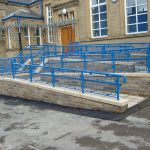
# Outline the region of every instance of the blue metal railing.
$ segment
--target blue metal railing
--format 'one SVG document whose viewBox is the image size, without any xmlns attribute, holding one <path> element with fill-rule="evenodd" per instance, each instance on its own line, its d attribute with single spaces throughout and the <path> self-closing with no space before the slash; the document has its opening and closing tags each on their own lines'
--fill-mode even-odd
<svg viewBox="0 0 150 150">
<path fill-rule="evenodd" d="M 126 77 L 122 75 L 98 72 L 91 71 L 79 70 L 63 68 L 56 68 L 47 66 L 33 65 L 26 65 L 26 70 L 25 74 L 21 74 L 23 73 L 17 70 L 23 66 L 17 63 L 13 63 L 12 66 L 12 70 L 13 78 L 19 78 L 28 80 L 31 82 L 35 82 L 46 83 L 54 87 L 58 86 L 59 87 L 63 87 L 78 90 L 82 92 L 83 93 L 94 93 L 106 96 L 115 97 L 118 101 L 120 98 L 120 93 L 122 80 L 124 84 L 126 81 Z M 42 69 L 40 71 L 36 71 L 38 67 Z"/>
<path fill-rule="evenodd" d="M 19 78 L 29 80 L 32 82 L 38 81 L 39 82 L 51 84 L 53 86 L 62 86 L 67 88 L 71 88 L 79 90 L 83 93 L 90 92 L 113 97 L 119 99 L 119 95 L 121 87 L 121 78 L 125 79 L 125 77 L 117 74 L 111 74 L 118 72 L 133 72 L 142 71 L 150 73 L 150 43 L 131 43 L 109 44 L 79 44 L 66 46 L 52 45 L 30 45 L 27 47 L 16 56 L 12 58 L 6 58 L 0 59 L 0 74 L 3 75 L 12 74 L 13 78 Z"/>
<path fill-rule="evenodd" d="M 43 64 L 48 57 L 49 61 L 45 63 L 47 65 L 55 65 L 60 67 L 63 68 L 63 67 L 68 68 L 66 65 L 75 63 L 74 64 L 74 67 L 78 69 L 78 67 L 80 67 L 80 68 L 79 69 L 90 70 L 92 69 L 93 71 L 110 72 L 136 72 L 141 71 L 148 72 L 148 71 L 150 67 L 148 62 L 150 58 L 149 55 L 149 47 L 143 47 L 139 48 L 132 48 L 120 49 L 116 49 L 104 51 L 99 50 L 99 51 L 78 52 L 72 53 L 74 52 L 67 53 L 61 52 L 63 53 L 57 52 L 58 53 L 52 52 L 51 52 L 49 56 L 45 51 L 45 55 L 41 57 Z M 93 63 L 93 67 L 95 63 L 99 63 L 100 67 L 103 63 L 104 64 L 103 67 L 96 68 L 94 67 L 90 68 L 88 64 L 89 64 Z M 56 57 L 60 59 L 58 60 L 51 60 L 52 58 L 56 58 Z M 62 50 L 64 48 L 63 46 Z M 83 67 L 80 66 L 85 66 Z M 104 66 L 105 64 L 105 68 Z"/>
<path fill-rule="evenodd" d="M 1 58 L 0 61 L 0 76 L 12 75 L 11 74 L 11 64 L 12 58 Z"/>
</svg>

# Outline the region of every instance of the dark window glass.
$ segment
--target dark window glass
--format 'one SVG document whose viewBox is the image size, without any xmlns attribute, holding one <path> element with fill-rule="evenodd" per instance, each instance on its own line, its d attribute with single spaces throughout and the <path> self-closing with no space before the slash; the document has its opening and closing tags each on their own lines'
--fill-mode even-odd
<svg viewBox="0 0 150 150">
<path fill-rule="evenodd" d="M 28 28 L 26 26 L 24 29 L 24 36 L 28 36 Z"/>
<path fill-rule="evenodd" d="M 36 31 L 36 36 L 39 36 L 39 28 L 37 28 Z"/>
<path fill-rule="evenodd" d="M 107 29 L 101 29 L 101 35 L 103 36 L 107 35 Z"/>
<path fill-rule="evenodd" d="M 100 5 L 100 12 L 105 12 L 106 10 L 106 5 L 102 5 L 101 7 Z"/>
<path fill-rule="evenodd" d="M 95 21 L 99 21 L 99 15 L 97 14 L 98 15 L 93 15 L 93 23 Z"/>
<path fill-rule="evenodd" d="M 92 7 L 92 14 L 94 14 L 98 13 L 98 7 L 94 7 L 93 9 Z"/>
<path fill-rule="evenodd" d="M 99 22 L 94 22 L 93 25 L 93 29 L 95 29 L 99 28 Z"/>
<path fill-rule="evenodd" d="M 136 16 L 132 16 L 128 17 L 128 24 L 132 24 L 136 23 Z"/>
<path fill-rule="evenodd" d="M 107 26 L 107 21 L 101 21 L 101 28 L 106 28 Z"/>
<path fill-rule="evenodd" d="M 105 13 L 104 13 L 100 14 L 101 21 L 102 20 L 106 20 L 107 18 L 107 14 Z"/>
<path fill-rule="evenodd" d="M 100 3 L 102 3 L 106 2 L 106 0 L 99 0 Z"/>
<path fill-rule="evenodd" d="M 130 7 L 132 8 L 127 8 L 127 15 L 132 15 L 136 14 L 136 7 Z"/>
<path fill-rule="evenodd" d="M 100 36 L 100 34 L 99 30 L 93 30 L 93 33 L 94 37 Z"/>
<path fill-rule="evenodd" d="M 144 15 L 138 15 L 138 20 L 139 24 L 141 22 L 147 22 L 147 14 L 142 14 Z"/>
<path fill-rule="evenodd" d="M 138 24 L 138 31 L 140 32 L 144 31 L 148 31 L 148 24 L 146 23 L 142 23 L 144 24 Z"/>
<path fill-rule="evenodd" d="M 128 33 L 137 32 L 136 27 L 136 25 L 128 25 Z"/>
</svg>

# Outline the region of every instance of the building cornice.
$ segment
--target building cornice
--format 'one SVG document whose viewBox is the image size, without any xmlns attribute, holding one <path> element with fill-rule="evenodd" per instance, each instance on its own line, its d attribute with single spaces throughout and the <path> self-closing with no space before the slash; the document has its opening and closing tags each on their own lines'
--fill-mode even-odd
<svg viewBox="0 0 150 150">
<path fill-rule="evenodd" d="M 51 8 L 52 6 L 53 10 L 56 10 L 66 7 L 77 5 L 79 4 L 79 0 L 72 0 L 68 1 L 64 3 L 57 3 L 55 2 L 51 3 Z"/>
</svg>

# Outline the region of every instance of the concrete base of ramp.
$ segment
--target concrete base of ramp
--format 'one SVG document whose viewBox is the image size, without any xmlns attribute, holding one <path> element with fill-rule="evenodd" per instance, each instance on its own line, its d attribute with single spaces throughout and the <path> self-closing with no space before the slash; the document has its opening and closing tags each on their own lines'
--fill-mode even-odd
<svg viewBox="0 0 150 150">
<path fill-rule="evenodd" d="M 0 80 L 0 94 L 3 95 L 15 97 L 24 98 L 22 99 L 41 101 L 59 105 L 71 107 L 88 109 L 97 110 L 104 110 L 108 111 L 121 113 L 126 111 L 128 108 L 133 106 L 145 100 L 145 98 L 141 97 L 125 95 L 121 95 L 121 97 L 119 101 L 115 99 L 103 96 L 92 94 L 82 94 L 81 92 L 68 89 L 64 88 L 56 87 L 54 88 L 48 85 L 41 84 L 37 83 L 32 83 L 28 81 L 16 79 L 14 79 L 6 77 L 1 77 Z"/>
</svg>

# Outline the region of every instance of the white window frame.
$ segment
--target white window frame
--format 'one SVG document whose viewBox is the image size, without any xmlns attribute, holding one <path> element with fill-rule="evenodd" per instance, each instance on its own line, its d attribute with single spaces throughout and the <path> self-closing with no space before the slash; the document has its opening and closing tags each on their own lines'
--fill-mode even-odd
<svg viewBox="0 0 150 150">
<path fill-rule="evenodd" d="M 52 5 L 47 5 L 46 8 L 47 22 L 48 25 L 52 23 L 53 17 L 53 12 L 51 6 Z M 52 31 L 54 31 L 52 27 L 48 27 L 48 43 L 53 43 L 54 41 L 53 36 L 54 38 L 54 32 Z M 50 16 L 49 14 L 50 12 Z M 49 22 L 49 20 L 50 20 L 50 21 Z"/>
<path fill-rule="evenodd" d="M 143 31 L 137 32 L 139 31 L 135 32 L 128 33 L 130 32 L 128 32 L 128 28 L 127 17 L 128 19 L 127 14 L 127 8 L 126 1 L 128 0 L 124 0 L 124 4 L 125 16 L 125 25 L 126 35 L 130 35 L 134 34 L 132 35 L 137 34 L 147 33 L 148 31 L 149 30 L 145 31 Z M 141 6 L 136 4 L 136 15 L 135 13 L 136 17 L 136 21 L 138 18 L 137 19 L 138 14 L 137 11 L 137 6 Z M 137 23 L 139 22 L 135 23 L 136 24 L 136 28 L 138 29 L 137 25 L 140 23 Z M 144 4 L 147 4 L 147 8 L 148 10 L 148 0 L 147 1 L 147 3 Z M 148 19 L 147 22 L 141 22 L 144 23 L 148 23 Z M 147 10 L 147 15 L 148 15 L 148 11 Z M 144 5 L 143 3 L 142 5 Z M 145 14 L 144 12 L 143 14 Z M 137 1 L 136 0 L 136 2 L 137 2 Z M 132 16 L 132 15 L 131 14 L 131 16 Z"/>
<path fill-rule="evenodd" d="M 31 45 L 30 34 L 30 27 L 27 27 L 27 29 L 28 35 L 26 36 L 25 34 L 25 38 L 29 39 L 28 40 L 28 45 Z"/>
<path fill-rule="evenodd" d="M 38 37 L 40 42 L 39 44 L 42 45 L 42 38 L 41 38 L 41 28 L 40 27 L 38 27 L 38 30 L 39 30 L 39 35 L 36 34 L 36 40 L 37 40 Z M 36 29 L 37 30 L 37 29 Z M 37 41 L 36 41 L 37 42 Z"/>
<path fill-rule="evenodd" d="M 91 22 L 90 20 L 91 24 L 91 36 L 93 39 L 102 38 L 108 37 L 108 18 L 106 19 L 107 23 L 107 28 L 99 28 L 99 30 L 103 29 L 107 29 L 107 35 L 94 36 L 93 33 L 93 27 L 92 14 L 92 9 L 93 5 L 92 4 L 92 0 L 88 0 L 90 1 L 90 18 Z M 106 10 L 107 8 L 107 0 L 106 0 L 105 4 L 106 2 Z M 108 12 L 108 11 L 107 9 L 106 12 L 106 16 Z M 97 5 L 96 3 L 95 7 Z M 99 4 L 98 6 L 100 6 Z"/>
<path fill-rule="evenodd" d="M 12 49 L 12 43 L 11 39 L 12 39 L 11 31 L 10 30 L 12 29 L 8 28 L 8 43 L 9 49 Z"/>
</svg>

